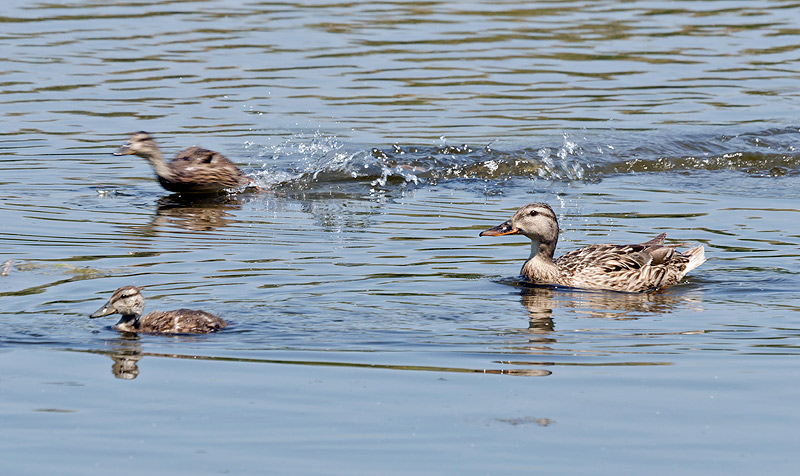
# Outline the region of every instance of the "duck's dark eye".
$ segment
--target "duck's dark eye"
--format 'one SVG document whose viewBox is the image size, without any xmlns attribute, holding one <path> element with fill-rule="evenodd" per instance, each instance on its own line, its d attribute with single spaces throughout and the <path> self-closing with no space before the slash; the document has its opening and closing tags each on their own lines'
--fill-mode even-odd
<svg viewBox="0 0 800 476">
<path fill-rule="evenodd" d="M 533 210 L 530 212 L 530 216 L 534 216 L 538 215 L 538 211 L 537 210 Z"/>
</svg>

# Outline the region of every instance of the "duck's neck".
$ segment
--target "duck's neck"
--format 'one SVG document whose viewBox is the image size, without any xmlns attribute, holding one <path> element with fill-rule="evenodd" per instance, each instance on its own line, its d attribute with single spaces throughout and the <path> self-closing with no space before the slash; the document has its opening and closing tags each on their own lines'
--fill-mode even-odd
<svg viewBox="0 0 800 476">
<path fill-rule="evenodd" d="M 169 181 L 173 178 L 172 171 L 164 160 L 160 150 L 156 145 L 153 148 L 144 152 L 139 152 L 139 155 L 149 161 L 158 176 Z"/>
<path fill-rule="evenodd" d="M 139 327 L 139 322 L 140 314 L 123 314 L 118 322 L 114 327 L 118 330 L 126 332 L 137 332 Z"/>
<path fill-rule="evenodd" d="M 561 280 L 561 273 L 553 261 L 553 256 L 555 248 L 555 242 L 545 242 L 533 238 L 531 246 L 531 253 L 528 259 L 524 264 L 520 274 L 525 278 L 533 283 L 559 284 Z"/>
</svg>

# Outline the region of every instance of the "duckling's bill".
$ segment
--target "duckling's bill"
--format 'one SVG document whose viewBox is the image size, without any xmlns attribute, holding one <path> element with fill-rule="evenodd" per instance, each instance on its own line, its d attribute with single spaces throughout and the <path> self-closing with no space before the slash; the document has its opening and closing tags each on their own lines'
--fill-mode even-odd
<svg viewBox="0 0 800 476">
<path fill-rule="evenodd" d="M 120 146 L 118 150 L 112 153 L 115 156 L 134 155 L 134 151 L 133 151 L 128 143 L 125 144 L 121 146 Z"/>
<path fill-rule="evenodd" d="M 100 308 L 89 316 L 91 318 L 97 318 L 107 316 L 113 314 L 117 312 L 113 307 L 110 300 Z"/>
<path fill-rule="evenodd" d="M 483 231 L 478 236 L 500 236 L 512 234 L 519 234 L 519 230 L 511 223 L 511 220 L 509 220 L 499 225 Z"/>
</svg>

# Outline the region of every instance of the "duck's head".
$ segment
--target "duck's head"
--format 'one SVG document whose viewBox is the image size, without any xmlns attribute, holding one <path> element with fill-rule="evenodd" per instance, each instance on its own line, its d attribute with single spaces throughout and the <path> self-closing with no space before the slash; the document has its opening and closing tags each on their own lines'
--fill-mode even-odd
<svg viewBox="0 0 800 476">
<path fill-rule="evenodd" d="M 106 316 L 111 314 L 118 313 L 124 316 L 139 316 L 143 312 L 144 306 L 144 298 L 141 294 L 140 289 L 134 286 L 125 286 L 116 290 L 108 301 L 99 309 L 89 316 L 95 318 Z"/>
<path fill-rule="evenodd" d="M 556 216 L 550 206 L 544 203 L 535 202 L 526 205 L 521 208 L 507 221 L 499 225 L 481 232 L 479 236 L 498 236 L 514 234 L 521 234 L 531 239 L 535 247 L 544 246 L 549 249 L 551 257 L 557 242 L 559 230 Z"/>
<path fill-rule="evenodd" d="M 160 153 L 158 148 L 153 138 L 146 132 L 141 131 L 132 134 L 128 141 L 114 153 L 115 156 L 132 155 L 138 155 L 144 157 L 152 156 Z"/>
</svg>

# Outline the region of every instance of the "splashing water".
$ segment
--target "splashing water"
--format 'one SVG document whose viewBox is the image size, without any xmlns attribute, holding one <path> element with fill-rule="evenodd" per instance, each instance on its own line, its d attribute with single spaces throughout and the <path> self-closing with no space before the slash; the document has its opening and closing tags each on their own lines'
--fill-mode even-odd
<svg viewBox="0 0 800 476">
<path fill-rule="evenodd" d="M 308 189 L 326 185 L 359 184 L 380 190 L 394 185 L 402 187 L 456 180 L 477 180 L 482 182 L 522 178 L 532 180 L 565 181 L 600 180 L 607 176 L 627 173 L 646 172 L 654 173 L 690 169 L 716 170 L 721 169 L 739 170 L 749 174 L 776 175 L 800 173 L 800 160 L 795 154 L 793 144 L 797 131 L 782 130 L 730 137 L 700 138 L 692 142 L 684 137 L 680 142 L 661 141 L 648 149 L 638 147 L 631 149 L 605 142 L 598 146 L 583 138 L 583 145 L 564 132 L 558 147 L 525 148 L 509 151 L 496 150 L 488 146 L 480 147 L 448 145 L 444 136 L 439 144 L 431 146 L 401 146 L 396 144 L 388 148 L 380 148 L 352 150 L 344 140 L 318 131 L 311 134 L 295 134 L 278 144 L 262 145 L 252 142 L 245 143 L 245 149 L 255 151 L 253 162 L 259 163 L 255 178 L 262 188 L 290 187 L 297 189 Z"/>
<path fill-rule="evenodd" d="M 403 185 L 438 182 L 443 180 L 466 179 L 490 180 L 524 176 L 531 178 L 581 180 L 585 172 L 581 163 L 582 149 L 565 135 L 563 146 L 554 149 L 544 148 L 537 151 L 530 149 L 514 152 L 495 151 L 488 146 L 475 148 L 465 144 L 460 146 L 447 145 L 443 137 L 441 145 L 423 147 L 394 145 L 388 150 L 374 148 L 370 151 L 348 151 L 343 142 L 332 136 L 316 133 L 311 137 L 296 135 L 275 146 L 261 146 L 258 157 L 271 157 L 284 173 L 279 173 L 264 166 L 262 174 L 267 182 L 274 184 L 288 181 L 305 184 L 351 180 L 364 181 L 375 187 L 385 187 L 391 183 L 398 183 Z M 250 142 L 247 147 L 260 147 Z"/>
</svg>

